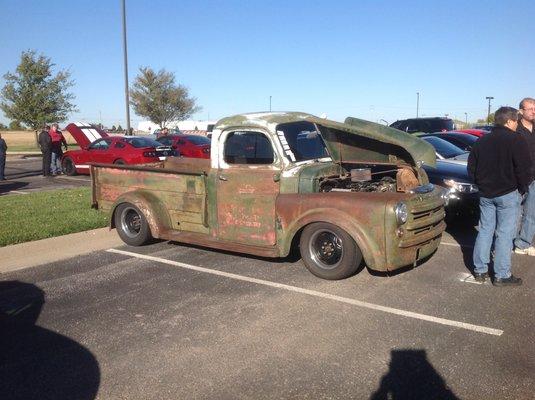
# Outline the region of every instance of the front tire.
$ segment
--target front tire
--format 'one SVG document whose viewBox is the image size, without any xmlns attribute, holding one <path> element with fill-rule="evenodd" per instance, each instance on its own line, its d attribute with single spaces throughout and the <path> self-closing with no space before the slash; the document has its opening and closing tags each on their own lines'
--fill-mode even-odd
<svg viewBox="0 0 535 400">
<path fill-rule="evenodd" d="M 133 246 L 140 246 L 146 244 L 152 240 L 152 235 L 147 221 L 145 217 L 138 207 L 130 203 L 122 203 L 115 209 L 114 218 L 115 226 L 120 237 L 126 244 Z"/>
<path fill-rule="evenodd" d="M 313 274 L 323 279 L 333 280 L 344 279 L 354 274 L 358 269 L 362 261 L 362 254 L 356 243 L 348 233 L 342 229 L 330 223 L 318 222 L 306 226 L 302 233 L 300 240 L 300 251 L 302 259 L 307 269 Z"/>
<path fill-rule="evenodd" d="M 116 160 L 115 160 L 113 164 L 118 165 L 124 165 L 127 163 L 122 159 L 118 159 Z"/>
<path fill-rule="evenodd" d="M 75 165 L 73 161 L 70 157 L 65 157 L 62 162 L 62 167 L 63 173 L 69 176 L 73 176 L 78 174 L 77 173 Z"/>
</svg>

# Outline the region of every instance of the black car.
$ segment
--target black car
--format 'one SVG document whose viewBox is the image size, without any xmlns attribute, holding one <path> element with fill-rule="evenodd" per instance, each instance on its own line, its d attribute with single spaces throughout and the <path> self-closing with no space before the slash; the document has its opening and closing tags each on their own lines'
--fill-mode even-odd
<svg viewBox="0 0 535 400">
<path fill-rule="evenodd" d="M 390 127 L 409 133 L 423 132 L 426 133 L 449 131 L 455 130 L 455 125 L 452 119 L 443 117 L 426 117 L 422 118 L 410 118 L 412 119 L 399 120 L 391 124 Z"/>
<path fill-rule="evenodd" d="M 462 150 L 466 152 L 470 151 L 474 144 L 479 138 L 476 136 L 464 133 L 458 132 L 436 132 L 438 133 L 425 134 L 420 136 L 421 138 L 430 137 L 436 137 L 446 141 L 456 146 Z"/>
<path fill-rule="evenodd" d="M 430 182 L 436 185 L 443 187 L 446 192 L 446 221 L 450 223 L 463 216 L 477 217 L 479 208 L 479 191 L 477 187 L 469 177 L 467 169 L 467 159 L 468 153 L 437 137 L 423 137 L 421 138 L 434 146 L 437 153 L 436 167 L 424 166 Z M 442 151 L 442 155 L 438 154 Z"/>
</svg>

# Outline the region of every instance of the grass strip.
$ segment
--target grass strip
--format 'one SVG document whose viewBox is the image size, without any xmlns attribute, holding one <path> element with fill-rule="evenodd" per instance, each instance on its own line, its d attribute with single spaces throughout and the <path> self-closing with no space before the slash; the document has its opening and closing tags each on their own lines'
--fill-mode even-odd
<svg viewBox="0 0 535 400">
<path fill-rule="evenodd" d="M 107 215 L 91 208 L 91 188 L 76 188 L 51 191 L 36 192 L 24 195 L 9 195 L 0 197 L 0 247 L 4 246 L 68 234 L 107 226 Z"/>
</svg>

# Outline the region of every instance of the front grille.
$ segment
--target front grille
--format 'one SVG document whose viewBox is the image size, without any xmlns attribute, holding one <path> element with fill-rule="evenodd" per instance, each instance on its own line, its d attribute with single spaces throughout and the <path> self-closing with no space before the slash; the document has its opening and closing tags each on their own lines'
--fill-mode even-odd
<svg viewBox="0 0 535 400">
<path fill-rule="evenodd" d="M 409 247 L 419 245 L 427 242 L 440 235 L 445 228 L 444 217 L 445 215 L 443 201 L 439 196 L 431 196 L 429 197 L 419 196 L 408 203 L 409 214 L 407 222 L 404 228 L 405 233 L 399 244 L 400 247 Z"/>
</svg>

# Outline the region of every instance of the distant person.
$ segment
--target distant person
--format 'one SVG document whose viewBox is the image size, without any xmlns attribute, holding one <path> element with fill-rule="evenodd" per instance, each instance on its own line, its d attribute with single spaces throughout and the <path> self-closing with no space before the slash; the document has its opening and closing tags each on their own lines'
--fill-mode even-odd
<svg viewBox="0 0 535 400">
<path fill-rule="evenodd" d="M 514 242 L 515 246 L 515 253 L 535 256 L 535 248 L 533 245 L 533 239 L 535 235 L 535 133 L 533 130 L 533 125 L 535 118 L 535 99 L 531 98 L 525 98 L 520 102 L 519 109 L 520 116 L 518 126 L 516 131 L 524 138 L 528 145 L 531 158 L 531 165 L 530 172 L 532 181 L 528 189 L 524 202 L 522 220 L 521 218 L 520 230 Z"/>
<path fill-rule="evenodd" d="M 1 132 L 0 134 L 0 180 L 6 180 L 5 175 L 5 166 L 7 150 L 7 145 L 5 141 L 2 137 Z"/>
<path fill-rule="evenodd" d="M 54 123 L 51 128 L 49 132 L 51 139 L 51 171 L 52 175 L 57 175 L 61 174 L 61 158 L 63 154 L 62 145 L 64 146 L 65 150 L 67 150 L 67 143 L 62 133 L 58 128 L 58 124 Z"/>
<path fill-rule="evenodd" d="M 46 176 L 50 176 L 51 172 L 50 173 L 51 161 L 51 154 L 52 150 L 51 147 L 52 143 L 51 138 L 49 132 L 50 128 L 48 125 L 44 125 L 43 130 L 39 133 L 38 140 L 39 145 L 42 155 L 42 175 L 46 177 Z"/>
<path fill-rule="evenodd" d="M 494 276 L 493 285 L 498 286 L 517 286 L 522 284 L 522 280 L 511 273 L 511 253 L 513 245 L 513 240 L 516 234 L 518 216 L 522 195 L 526 192 L 531 180 L 529 170 L 531 162 L 525 140 L 516 133 L 518 122 L 518 111 L 511 107 L 501 107 L 495 113 L 495 124 L 490 133 L 480 138 L 474 145 L 470 153 L 468 161 L 468 173 L 479 188 L 480 197 L 479 204 L 480 213 L 479 224 L 479 230 L 473 251 L 474 277 L 476 281 L 483 282 L 488 278 L 488 266 L 494 236 Z"/>
<path fill-rule="evenodd" d="M 164 137 L 169 135 L 169 131 L 168 128 L 164 127 L 159 133 L 157 136 L 157 138 Z"/>
</svg>

